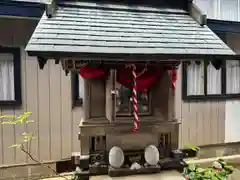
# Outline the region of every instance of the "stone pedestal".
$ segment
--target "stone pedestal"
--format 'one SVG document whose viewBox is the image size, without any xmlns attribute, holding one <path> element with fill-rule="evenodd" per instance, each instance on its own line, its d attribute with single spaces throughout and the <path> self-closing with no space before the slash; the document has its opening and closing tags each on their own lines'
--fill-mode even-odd
<svg viewBox="0 0 240 180">
<path fill-rule="evenodd" d="M 108 151 L 114 146 L 118 146 L 124 150 L 128 150 L 133 149 L 133 150 L 142 149 L 142 150 L 147 147 L 147 145 L 151 144 L 159 147 L 160 141 L 163 141 L 162 144 L 166 144 L 174 149 L 178 149 L 178 135 L 179 123 L 173 122 L 162 122 L 158 123 L 142 123 L 140 129 L 140 133 L 133 133 L 131 127 L 132 127 L 130 123 L 119 123 L 99 124 L 89 125 L 85 124 L 80 127 L 79 139 L 81 144 L 81 155 L 89 155 L 92 143 L 89 143 L 92 137 L 106 136 L 105 147 L 104 151 Z"/>
</svg>

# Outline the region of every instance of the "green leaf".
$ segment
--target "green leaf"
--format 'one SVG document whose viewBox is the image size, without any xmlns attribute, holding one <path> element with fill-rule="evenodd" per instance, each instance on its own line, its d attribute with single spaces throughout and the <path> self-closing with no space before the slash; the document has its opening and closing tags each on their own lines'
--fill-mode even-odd
<svg viewBox="0 0 240 180">
<path fill-rule="evenodd" d="M 2 115 L 4 116 L 0 116 L 0 119 L 16 119 L 16 116 L 14 115 Z"/>
<path fill-rule="evenodd" d="M 34 123 L 34 120 L 28 120 L 27 119 L 26 124 L 30 123 Z"/>
<path fill-rule="evenodd" d="M 218 180 L 227 180 L 227 176 L 225 176 L 217 175 Z"/>
<path fill-rule="evenodd" d="M 194 151 L 198 151 L 200 149 L 196 146 L 190 145 L 186 145 L 185 144 L 184 149 L 190 149 Z"/>
<path fill-rule="evenodd" d="M 183 174 L 186 175 L 188 174 L 188 168 L 186 166 L 183 170 Z"/>
<path fill-rule="evenodd" d="M 28 139 L 31 138 L 31 135 L 27 135 L 23 136 L 24 139 Z"/>
<path fill-rule="evenodd" d="M 10 125 L 15 123 L 12 121 L 4 121 L 0 123 L 3 124 L 3 125 L 6 124 Z"/>
<path fill-rule="evenodd" d="M 224 169 L 230 173 L 232 173 L 234 171 L 234 167 L 230 165 L 226 165 L 225 164 Z"/>
<path fill-rule="evenodd" d="M 196 169 L 196 165 L 194 164 L 189 164 L 188 169 L 191 171 L 195 171 Z"/>
<path fill-rule="evenodd" d="M 33 113 L 29 112 L 26 112 L 21 115 L 17 117 L 18 116 L 12 115 L 6 115 L 0 116 L 0 119 L 9 119 L 9 121 L 6 121 L 0 123 L 2 124 L 8 124 L 12 125 L 19 124 L 31 123 L 35 121 L 31 120 L 27 120 L 27 118 Z"/>
<path fill-rule="evenodd" d="M 207 168 L 205 172 L 204 173 L 204 178 L 210 178 L 216 174 L 211 170 L 213 169 Z"/>
<path fill-rule="evenodd" d="M 218 159 L 218 162 L 223 166 L 227 165 L 226 164 L 225 160 L 221 159 Z"/>
<path fill-rule="evenodd" d="M 10 146 L 8 147 L 10 148 L 20 148 L 22 144 L 14 144 Z"/>
<path fill-rule="evenodd" d="M 36 139 L 36 137 L 34 136 L 32 136 L 31 139 L 32 140 Z"/>
<path fill-rule="evenodd" d="M 196 171 L 198 173 L 204 173 L 205 171 L 205 169 L 201 168 L 197 168 Z"/>
<path fill-rule="evenodd" d="M 202 174 L 197 174 L 196 172 L 195 177 L 196 180 L 200 180 L 204 177 L 203 176 Z"/>
<path fill-rule="evenodd" d="M 189 180 L 195 180 L 195 172 L 190 172 L 188 176 L 189 178 Z"/>
<path fill-rule="evenodd" d="M 212 175 L 211 180 L 219 180 L 219 178 L 215 176 L 213 176 Z"/>
</svg>

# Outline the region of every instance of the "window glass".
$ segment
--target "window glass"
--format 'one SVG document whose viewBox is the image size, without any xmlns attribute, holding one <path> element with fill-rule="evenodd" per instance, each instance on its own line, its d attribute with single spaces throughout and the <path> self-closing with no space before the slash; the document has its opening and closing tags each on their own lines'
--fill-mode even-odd
<svg viewBox="0 0 240 180">
<path fill-rule="evenodd" d="M 118 83 L 116 88 L 117 90 L 117 94 L 116 111 L 117 115 L 131 115 L 133 110 L 132 105 L 132 90 Z M 150 94 L 149 90 L 144 91 L 146 92 L 137 92 L 138 110 L 140 115 L 141 114 L 145 114 L 150 112 Z"/>
<path fill-rule="evenodd" d="M 187 95 L 203 95 L 204 93 L 204 63 L 199 61 L 197 63 L 193 61 L 187 67 Z"/>
<path fill-rule="evenodd" d="M 213 66 L 211 62 L 210 61 L 207 67 L 207 94 L 221 94 L 221 77 L 222 69 L 217 69 Z"/>
<path fill-rule="evenodd" d="M 231 94 L 239 94 L 240 92 L 240 64 L 238 60 L 227 60 L 226 63 L 226 93 Z"/>
<path fill-rule="evenodd" d="M 131 111 L 130 104 L 131 106 L 130 100 L 132 93 L 132 91 L 124 86 L 119 84 L 117 84 L 117 96 L 116 109 L 116 113 L 119 114 L 130 114 L 131 112 Z"/>
<path fill-rule="evenodd" d="M 14 85 L 14 67 L 13 56 L 12 54 L 2 53 L 4 54 L 0 54 L 0 101 L 2 101 L 15 100 Z"/>
<path fill-rule="evenodd" d="M 79 99 L 83 99 L 84 95 L 84 81 L 82 77 L 80 77 L 82 76 L 78 74 L 79 78 L 78 76 L 79 80 L 79 84 L 78 82 L 79 87 L 78 91 L 79 89 L 78 98 Z"/>
<path fill-rule="evenodd" d="M 226 62 L 218 60 L 219 61 L 202 61 L 201 64 L 199 63 L 192 62 L 184 65 L 183 69 L 184 75 L 183 81 L 188 81 L 183 83 L 187 86 L 183 88 L 184 99 L 188 96 L 192 99 L 198 98 L 200 97 L 205 98 L 209 97 L 214 99 L 215 98 L 223 97 L 228 98 L 240 98 L 240 60 L 226 60 Z M 203 78 L 205 74 L 207 78 Z M 206 90 L 206 92 L 203 91 Z"/>
</svg>

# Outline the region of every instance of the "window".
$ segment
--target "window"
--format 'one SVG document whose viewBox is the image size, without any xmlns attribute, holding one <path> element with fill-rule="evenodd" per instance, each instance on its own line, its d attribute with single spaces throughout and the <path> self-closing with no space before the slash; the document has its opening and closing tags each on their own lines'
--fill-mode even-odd
<svg viewBox="0 0 240 180">
<path fill-rule="evenodd" d="M 72 105 L 73 107 L 78 106 L 82 106 L 83 102 L 84 90 L 84 83 L 83 79 L 79 74 L 78 72 L 71 72 L 71 76 L 72 90 Z"/>
<path fill-rule="evenodd" d="M 133 109 L 132 100 L 132 90 L 124 86 L 117 83 L 116 87 L 117 91 L 116 111 L 116 115 L 119 116 L 124 116 L 128 115 L 131 116 L 132 114 Z M 138 109 L 139 115 L 149 115 L 151 107 L 150 106 L 150 91 L 148 90 L 144 92 L 137 92 Z"/>
<path fill-rule="evenodd" d="M 20 48 L 6 47 L 1 47 L 0 45 L 0 105 L 3 106 L 20 106 L 22 101 L 21 96 L 21 80 L 20 53 Z"/>
<path fill-rule="evenodd" d="M 240 60 L 229 60 L 223 61 L 219 60 L 211 61 L 204 60 L 206 61 L 199 61 L 183 62 L 183 83 L 182 87 L 183 97 L 184 100 L 199 99 L 211 99 L 232 98 L 240 98 Z"/>
</svg>

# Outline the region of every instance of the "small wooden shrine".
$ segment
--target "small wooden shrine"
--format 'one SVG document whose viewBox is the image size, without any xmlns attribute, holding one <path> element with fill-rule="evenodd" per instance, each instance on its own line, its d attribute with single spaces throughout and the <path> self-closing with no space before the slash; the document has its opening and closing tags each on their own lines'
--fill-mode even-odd
<svg viewBox="0 0 240 180">
<path fill-rule="evenodd" d="M 138 173 L 156 173 L 163 169 L 180 169 L 184 166 L 182 150 L 178 150 L 178 140 L 179 122 L 174 113 L 174 95 L 177 77 L 177 69 L 181 61 L 197 61 L 201 60 L 218 61 L 234 57 L 235 53 L 214 34 L 206 25 L 206 17 L 189 0 L 139 1 L 135 5 L 133 1 L 122 1 L 120 5 L 115 1 L 93 1 L 89 2 L 75 1 L 61 1 L 57 0 L 46 6 L 46 12 L 42 17 L 26 48 L 29 55 L 37 57 L 41 69 L 48 60 L 53 59 L 61 64 L 67 75 L 71 71 L 78 72 L 84 79 L 84 96 L 83 100 L 84 116 L 80 124 L 79 141 L 81 145 L 80 167 L 85 175 L 108 174 L 112 176 L 128 175 Z"/>
</svg>

